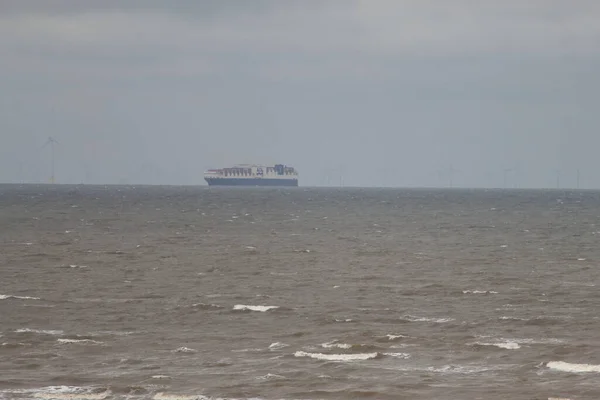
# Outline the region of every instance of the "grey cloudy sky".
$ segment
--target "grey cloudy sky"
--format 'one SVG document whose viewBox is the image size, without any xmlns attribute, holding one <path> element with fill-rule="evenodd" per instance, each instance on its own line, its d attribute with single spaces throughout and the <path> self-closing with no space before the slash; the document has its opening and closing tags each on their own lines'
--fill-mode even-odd
<svg viewBox="0 0 600 400">
<path fill-rule="evenodd" d="M 504 186 L 504 168 L 509 186 L 553 187 L 559 169 L 561 186 L 574 186 L 578 167 L 583 187 L 600 187 L 600 75 L 600 2 L 596 0 L 336 0 L 204 0 L 161 1 L 157 0 L 0 0 L 0 182 L 48 182 L 51 151 L 42 147 L 48 136 L 58 139 L 56 177 L 60 183 L 114 183 L 203 184 L 203 169 L 238 163 L 288 163 L 300 170 L 302 186 L 338 182 L 340 170 L 347 186 L 446 186 L 451 165 L 456 186 Z"/>
</svg>

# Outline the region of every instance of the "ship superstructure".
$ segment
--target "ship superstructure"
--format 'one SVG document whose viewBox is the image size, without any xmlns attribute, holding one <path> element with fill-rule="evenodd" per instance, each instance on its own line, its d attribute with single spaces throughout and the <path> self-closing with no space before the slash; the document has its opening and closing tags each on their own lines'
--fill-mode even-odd
<svg viewBox="0 0 600 400">
<path fill-rule="evenodd" d="M 277 164 L 273 166 L 269 166 L 249 164 L 243 164 L 228 168 L 216 169 L 211 169 L 205 172 L 204 177 L 209 186 L 217 186 L 298 186 L 298 172 L 292 167 L 286 166 L 282 164 Z"/>
</svg>

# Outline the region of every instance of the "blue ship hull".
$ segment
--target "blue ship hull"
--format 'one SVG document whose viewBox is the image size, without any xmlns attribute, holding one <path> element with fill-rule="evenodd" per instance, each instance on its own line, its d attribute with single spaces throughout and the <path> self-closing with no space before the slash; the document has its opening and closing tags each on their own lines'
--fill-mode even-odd
<svg viewBox="0 0 600 400">
<path fill-rule="evenodd" d="M 298 186 L 298 179 L 286 179 L 252 178 L 248 179 L 224 178 L 205 178 L 205 179 L 209 186 L 287 186 L 285 187 L 294 186 L 294 187 Z"/>
</svg>

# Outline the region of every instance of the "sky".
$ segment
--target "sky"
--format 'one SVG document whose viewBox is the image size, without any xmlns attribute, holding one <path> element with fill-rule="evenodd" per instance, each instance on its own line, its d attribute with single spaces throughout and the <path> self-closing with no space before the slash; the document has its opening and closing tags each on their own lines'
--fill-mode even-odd
<svg viewBox="0 0 600 400">
<path fill-rule="evenodd" d="M 451 185 L 460 187 L 557 187 L 576 187 L 578 169 L 581 188 L 600 188 L 600 65 L 600 3 L 596 0 L 267 0 L 127 0 L 82 1 L 78 0 L 0 0 L 0 182 L 49 182 L 51 171 L 51 146 L 43 147 L 50 135 L 59 142 L 55 147 L 55 174 L 57 183 L 203 185 L 203 170 L 242 163 L 287 164 L 299 170 L 301 186 L 343 185 L 348 186 L 434 187 Z"/>
</svg>

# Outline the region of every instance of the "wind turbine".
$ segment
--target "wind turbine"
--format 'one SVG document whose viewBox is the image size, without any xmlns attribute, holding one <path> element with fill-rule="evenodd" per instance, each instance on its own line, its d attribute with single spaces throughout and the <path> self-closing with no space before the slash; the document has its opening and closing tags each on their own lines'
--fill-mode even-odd
<svg viewBox="0 0 600 400">
<path fill-rule="evenodd" d="M 439 171 L 438 173 L 441 178 L 442 174 L 442 173 L 446 173 L 448 177 L 448 183 L 450 188 L 454 187 L 453 186 L 454 177 L 454 173 L 460 173 L 461 171 L 454 168 L 452 164 L 444 171 Z"/>
<path fill-rule="evenodd" d="M 47 141 L 42 148 L 46 148 L 49 144 L 51 148 L 51 174 L 50 183 L 53 184 L 55 183 L 55 147 L 54 149 L 55 144 L 60 144 L 53 137 L 49 137 Z"/>
<path fill-rule="evenodd" d="M 505 190 L 507 187 L 507 175 L 508 173 L 513 171 L 513 169 L 511 168 L 506 168 L 503 170 L 504 188 Z"/>
<path fill-rule="evenodd" d="M 581 170 L 577 169 L 577 189 L 580 189 L 580 171 Z"/>
</svg>

